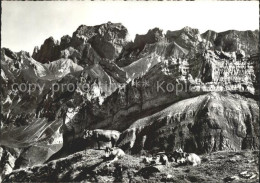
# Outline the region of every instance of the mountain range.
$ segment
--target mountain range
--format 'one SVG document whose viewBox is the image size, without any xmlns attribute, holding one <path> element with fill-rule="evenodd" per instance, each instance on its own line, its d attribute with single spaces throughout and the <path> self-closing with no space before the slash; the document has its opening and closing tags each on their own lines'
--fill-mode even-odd
<svg viewBox="0 0 260 183">
<path fill-rule="evenodd" d="M 227 150 L 259 149 L 259 52 L 258 48 L 259 30 L 249 31 L 230 30 L 223 32 L 217 32 L 209 30 L 201 34 L 198 29 L 186 27 L 180 30 L 163 32 L 160 28 L 149 29 L 146 35 L 136 35 L 134 41 L 130 40 L 127 28 L 121 24 L 108 22 L 97 26 L 91 26 L 81 25 L 71 36 L 65 35 L 58 41 L 51 37 L 46 39 L 40 47 L 35 47 L 32 55 L 25 51 L 14 52 L 7 48 L 1 48 L 1 109 L 0 162 L 2 166 L 1 172 L 2 178 L 15 169 L 42 164 L 50 159 L 57 159 L 87 148 L 94 148 L 96 144 L 85 142 L 82 137 L 84 129 L 111 129 L 122 132 L 118 146 L 132 154 L 137 154 L 143 151 L 171 151 L 180 146 L 187 152 L 194 152 L 201 154 Z M 68 109 L 66 121 L 68 132 L 62 135 L 59 129 L 62 124 L 62 108 Z M 72 128 L 75 133 L 70 143 L 74 145 L 70 152 L 66 152 L 65 148 L 68 144 L 63 143 L 63 135 L 70 137 Z"/>
</svg>

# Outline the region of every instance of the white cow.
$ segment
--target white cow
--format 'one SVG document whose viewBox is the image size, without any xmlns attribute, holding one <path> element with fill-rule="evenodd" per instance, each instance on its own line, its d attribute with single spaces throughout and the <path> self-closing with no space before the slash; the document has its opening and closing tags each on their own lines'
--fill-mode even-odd
<svg viewBox="0 0 260 183">
<path fill-rule="evenodd" d="M 187 156 L 185 158 L 187 162 L 193 164 L 191 165 L 196 166 L 200 164 L 201 164 L 201 159 L 197 154 L 193 153 L 188 153 L 184 156 Z"/>
<path fill-rule="evenodd" d="M 112 148 L 106 147 L 105 152 L 105 157 L 111 159 L 112 157 L 112 160 L 106 165 L 108 166 L 112 163 L 118 160 L 119 159 L 121 159 L 125 154 L 123 150 L 119 148 Z"/>
</svg>

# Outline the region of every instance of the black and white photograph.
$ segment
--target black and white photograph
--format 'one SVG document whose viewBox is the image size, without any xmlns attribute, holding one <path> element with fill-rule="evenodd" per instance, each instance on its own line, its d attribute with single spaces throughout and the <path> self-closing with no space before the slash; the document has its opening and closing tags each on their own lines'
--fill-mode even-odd
<svg viewBox="0 0 260 183">
<path fill-rule="evenodd" d="M 260 142 L 259 113 L 259 1 L 227 1 L 209 0 L 177 1 L 171 0 L 153 1 L 87 0 L 85 1 L 1 1 L 1 81 L 0 94 L 1 98 L 0 133 L 0 183 L 26 182 L 41 183 L 76 182 L 155 183 L 159 182 L 190 183 L 259 183 L 259 146 Z"/>
</svg>

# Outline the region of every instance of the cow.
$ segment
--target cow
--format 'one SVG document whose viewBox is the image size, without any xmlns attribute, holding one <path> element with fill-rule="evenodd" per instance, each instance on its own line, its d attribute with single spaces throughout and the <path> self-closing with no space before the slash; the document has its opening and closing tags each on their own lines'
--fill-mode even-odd
<svg viewBox="0 0 260 183">
<path fill-rule="evenodd" d="M 105 152 L 105 157 L 108 159 L 113 159 L 106 165 L 108 166 L 112 163 L 118 160 L 119 159 L 121 159 L 125 154 L 123 150 L 119 148 L 114 148 L 106 147 Z"/>
<path fill-rule="evenodd" d="M 159 164 L 160 162 L 160 155 L 157 155 L 153 157 L 151 163 L 153 165 Z"/>
<path fill-rule="evenodd" d="M 169 161 L 174 161 L 174 159 L 177 164 L 177 160 L 183 158 L 184 158 L 184 153 L 181 148 L 179 149 L 178 149 L 171 153 L 167 154 Z"/>
<path fill-rule="evenodd" d="M 160 163 L 163 165 L 167 165 L 168 163 L 168 158 L 165 154 L 161 154 L 163 155 L 160 155 Z"/>
<path fill-rule="evenodd" d="M 153 157 L 150 162 L 152 164 L 158 164 L 167 165 L 168 163 L 168 158 L 165 153 L 157 153 L 156 156 Z"/>
<path fill-rule="evenodd" d="M 153 157 L 144 157 L 142 161 L 142 163 L 149 164 L 150 164 L 153 159 Z"/>
<path fill-rule="evenodd" d="M 106 130 L 100 129 L 96 129 L 94 130 L 86 130 L 85 129 L 83 138 L 85 139 L 90 138 L 96 141 L 98 145 L 98 149 L 100 149 L 100 143 L 101 141 L 106 142 L 111 142 L 113 148 L 116 144 L 121 134 L 119 131 L 113 130 Z"/>
<path fill-rule="evenodd" d="M 201 164 L 201 159 L 197 154 L 193 153 L 188 153 L 184 154 L 184 156 L 187 162 L 193 165 L 193 166 L 197 166 L 197 165 Z"/>
<path fill-rule="evenodd" d="M 201 164 L 201 160 L 199 156 L 194 153 L 189 153 L 177 151 L 175 151 L 171 154 L 171 158 L 172 157 L 174 158 L 176 163 L 185 164 L 183 163 L 188 163 L 194 165 L 192 166 L 196 166 L 200 164 Z"/>
</svg>

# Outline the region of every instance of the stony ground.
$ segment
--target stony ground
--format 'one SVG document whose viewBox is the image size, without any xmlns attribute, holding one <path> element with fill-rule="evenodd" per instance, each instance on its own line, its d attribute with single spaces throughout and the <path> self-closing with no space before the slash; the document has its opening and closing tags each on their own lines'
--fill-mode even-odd
<svg viewBox="0 0 260 183">
<path fill-rule="evenodd" d="M 106 160 L 104 162 L 104 151 L 100 150 L 86 150 L 74 154 L 67 157 L 52 161 L 46 164 L 35 166 L 25 169 L 16 170 L 5 177 L 4 182 L 76 182 L 129 182 L 130 179 L 133 182 L 176 182 L 180 183 L 199 182 L 211 183 L 222 182 L 247 182 L 252 183 L 259 182 L 259 165 L 258 161 L 259 157 L 259 151 L 220 152 L 200 156 L 202 159 L 202 164 L 196 167 L 189 165 L 180 166 L 174 163 L 170 163 L 164 167 L 164 165 L 148 166 L 142 163 L 143 156 L 135 156 L 127 155 L 122 159 L 112 164 L 108 168 Z"/>
</svg>

